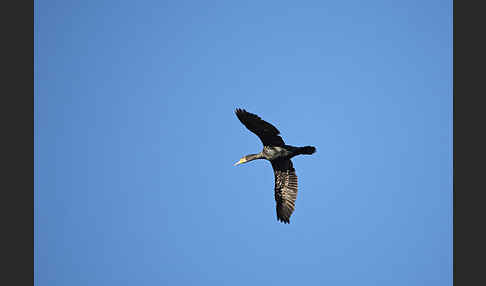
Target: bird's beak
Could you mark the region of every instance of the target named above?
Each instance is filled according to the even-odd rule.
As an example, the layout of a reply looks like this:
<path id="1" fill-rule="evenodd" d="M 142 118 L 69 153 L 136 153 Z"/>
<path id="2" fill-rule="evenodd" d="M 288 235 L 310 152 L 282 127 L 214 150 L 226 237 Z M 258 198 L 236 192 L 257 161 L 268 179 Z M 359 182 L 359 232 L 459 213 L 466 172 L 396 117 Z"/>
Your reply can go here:
<path id="1" fill-rule="evenodd" d="M 239 161 L 234 164 L 234 166 L 236 166 L 242 163 L 246 162 L 247 161 L 243 158 L 242 157 Z"/>

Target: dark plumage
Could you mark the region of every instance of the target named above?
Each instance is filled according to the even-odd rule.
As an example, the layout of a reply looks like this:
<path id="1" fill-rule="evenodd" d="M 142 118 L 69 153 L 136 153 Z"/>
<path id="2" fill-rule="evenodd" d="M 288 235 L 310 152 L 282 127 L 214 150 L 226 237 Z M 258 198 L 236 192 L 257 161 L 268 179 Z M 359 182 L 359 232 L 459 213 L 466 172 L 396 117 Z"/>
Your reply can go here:
<path id="1" fill-rule="evenodd" d="M 263 144 L 263 149 L 260 153 L 247 155 L 240 159 L 235 165 L 258 159 L 265 159 L 270 161 L 274 170 L 275 180 L 275 195 L 277 219 L 282 222 L 286 223 L 290 222 L 290 217 L 294 211 L 298 188 L 298 183 L 296 174 L 291 159 L 292 157 L 303 154 L 309 155 L 315 152 L 316 148 L 312 146 L 298 147 L 286 145 L 283 140 L 279 135 L 279 130 L 271 124 L 263 120 L 255 114 L 250 113 L 243 109 L 235 109 L 236 115 L 244 126 L 259 137 Z"/>

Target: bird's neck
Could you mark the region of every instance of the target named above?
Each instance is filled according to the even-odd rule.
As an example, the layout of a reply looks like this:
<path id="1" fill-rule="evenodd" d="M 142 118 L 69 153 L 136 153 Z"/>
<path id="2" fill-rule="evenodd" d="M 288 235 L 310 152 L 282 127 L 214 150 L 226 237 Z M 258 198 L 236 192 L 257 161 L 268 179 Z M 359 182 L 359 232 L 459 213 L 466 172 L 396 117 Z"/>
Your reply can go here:
<path id="1" fill-rule="evenodd" d="M 257 153 L 259 154 L 250 154 L 246 156 L 245 157 L 245 158 L 247 162 L 250 161 L 258 159 L 263 159 L 264 157 L 262 153 Z"/>

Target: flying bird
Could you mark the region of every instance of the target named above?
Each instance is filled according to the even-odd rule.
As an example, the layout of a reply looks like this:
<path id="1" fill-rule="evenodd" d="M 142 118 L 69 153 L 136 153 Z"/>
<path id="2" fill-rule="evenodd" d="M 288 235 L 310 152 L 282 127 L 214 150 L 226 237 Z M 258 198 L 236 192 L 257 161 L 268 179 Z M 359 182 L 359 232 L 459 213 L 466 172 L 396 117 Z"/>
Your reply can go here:
<path id="1" fill-rule="evenodd" d="M 241 158 L 234 166 L 252 161 L 258 159 L 265 159 L 271 162 L 273 168 L 275 179 L 275 185 L 274 189 L 275 195 L 277 220 L 288 224 L 295 207 L 295 202 L 297 197 L 298 187 L 297 177 L 291 159 L 292 157 L 303 154 L 310 155 L 316 151 L 315 147 L 311 146 L 297 147 L 285 144 L 278 129 L 271 124 L 261 119 L 260 117 L 245 110 L 237 108 L 235 114 L 244 126 L 259 137 L 263 144 L 263 149 L 260 153 L 247 155 Z"/>

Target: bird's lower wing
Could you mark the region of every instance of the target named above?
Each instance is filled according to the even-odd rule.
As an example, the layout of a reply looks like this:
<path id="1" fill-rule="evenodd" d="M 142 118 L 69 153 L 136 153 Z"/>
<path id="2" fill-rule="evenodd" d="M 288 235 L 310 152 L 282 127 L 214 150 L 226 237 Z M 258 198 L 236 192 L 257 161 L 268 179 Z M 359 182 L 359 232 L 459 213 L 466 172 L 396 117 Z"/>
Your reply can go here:
<path id="1" fill-rule="evenodd" d="M 298 183 L 296 174 L 291 161 L 289 160 L 281 160 L 271 163 L 274 171 L 275 179 L 275 189 L 276 211 L 278 220 L 285 223 L 289 223 L 290 216 L 291 216 L 295 208 L 295 202 L 297 197 L 298 187 Z"/>

